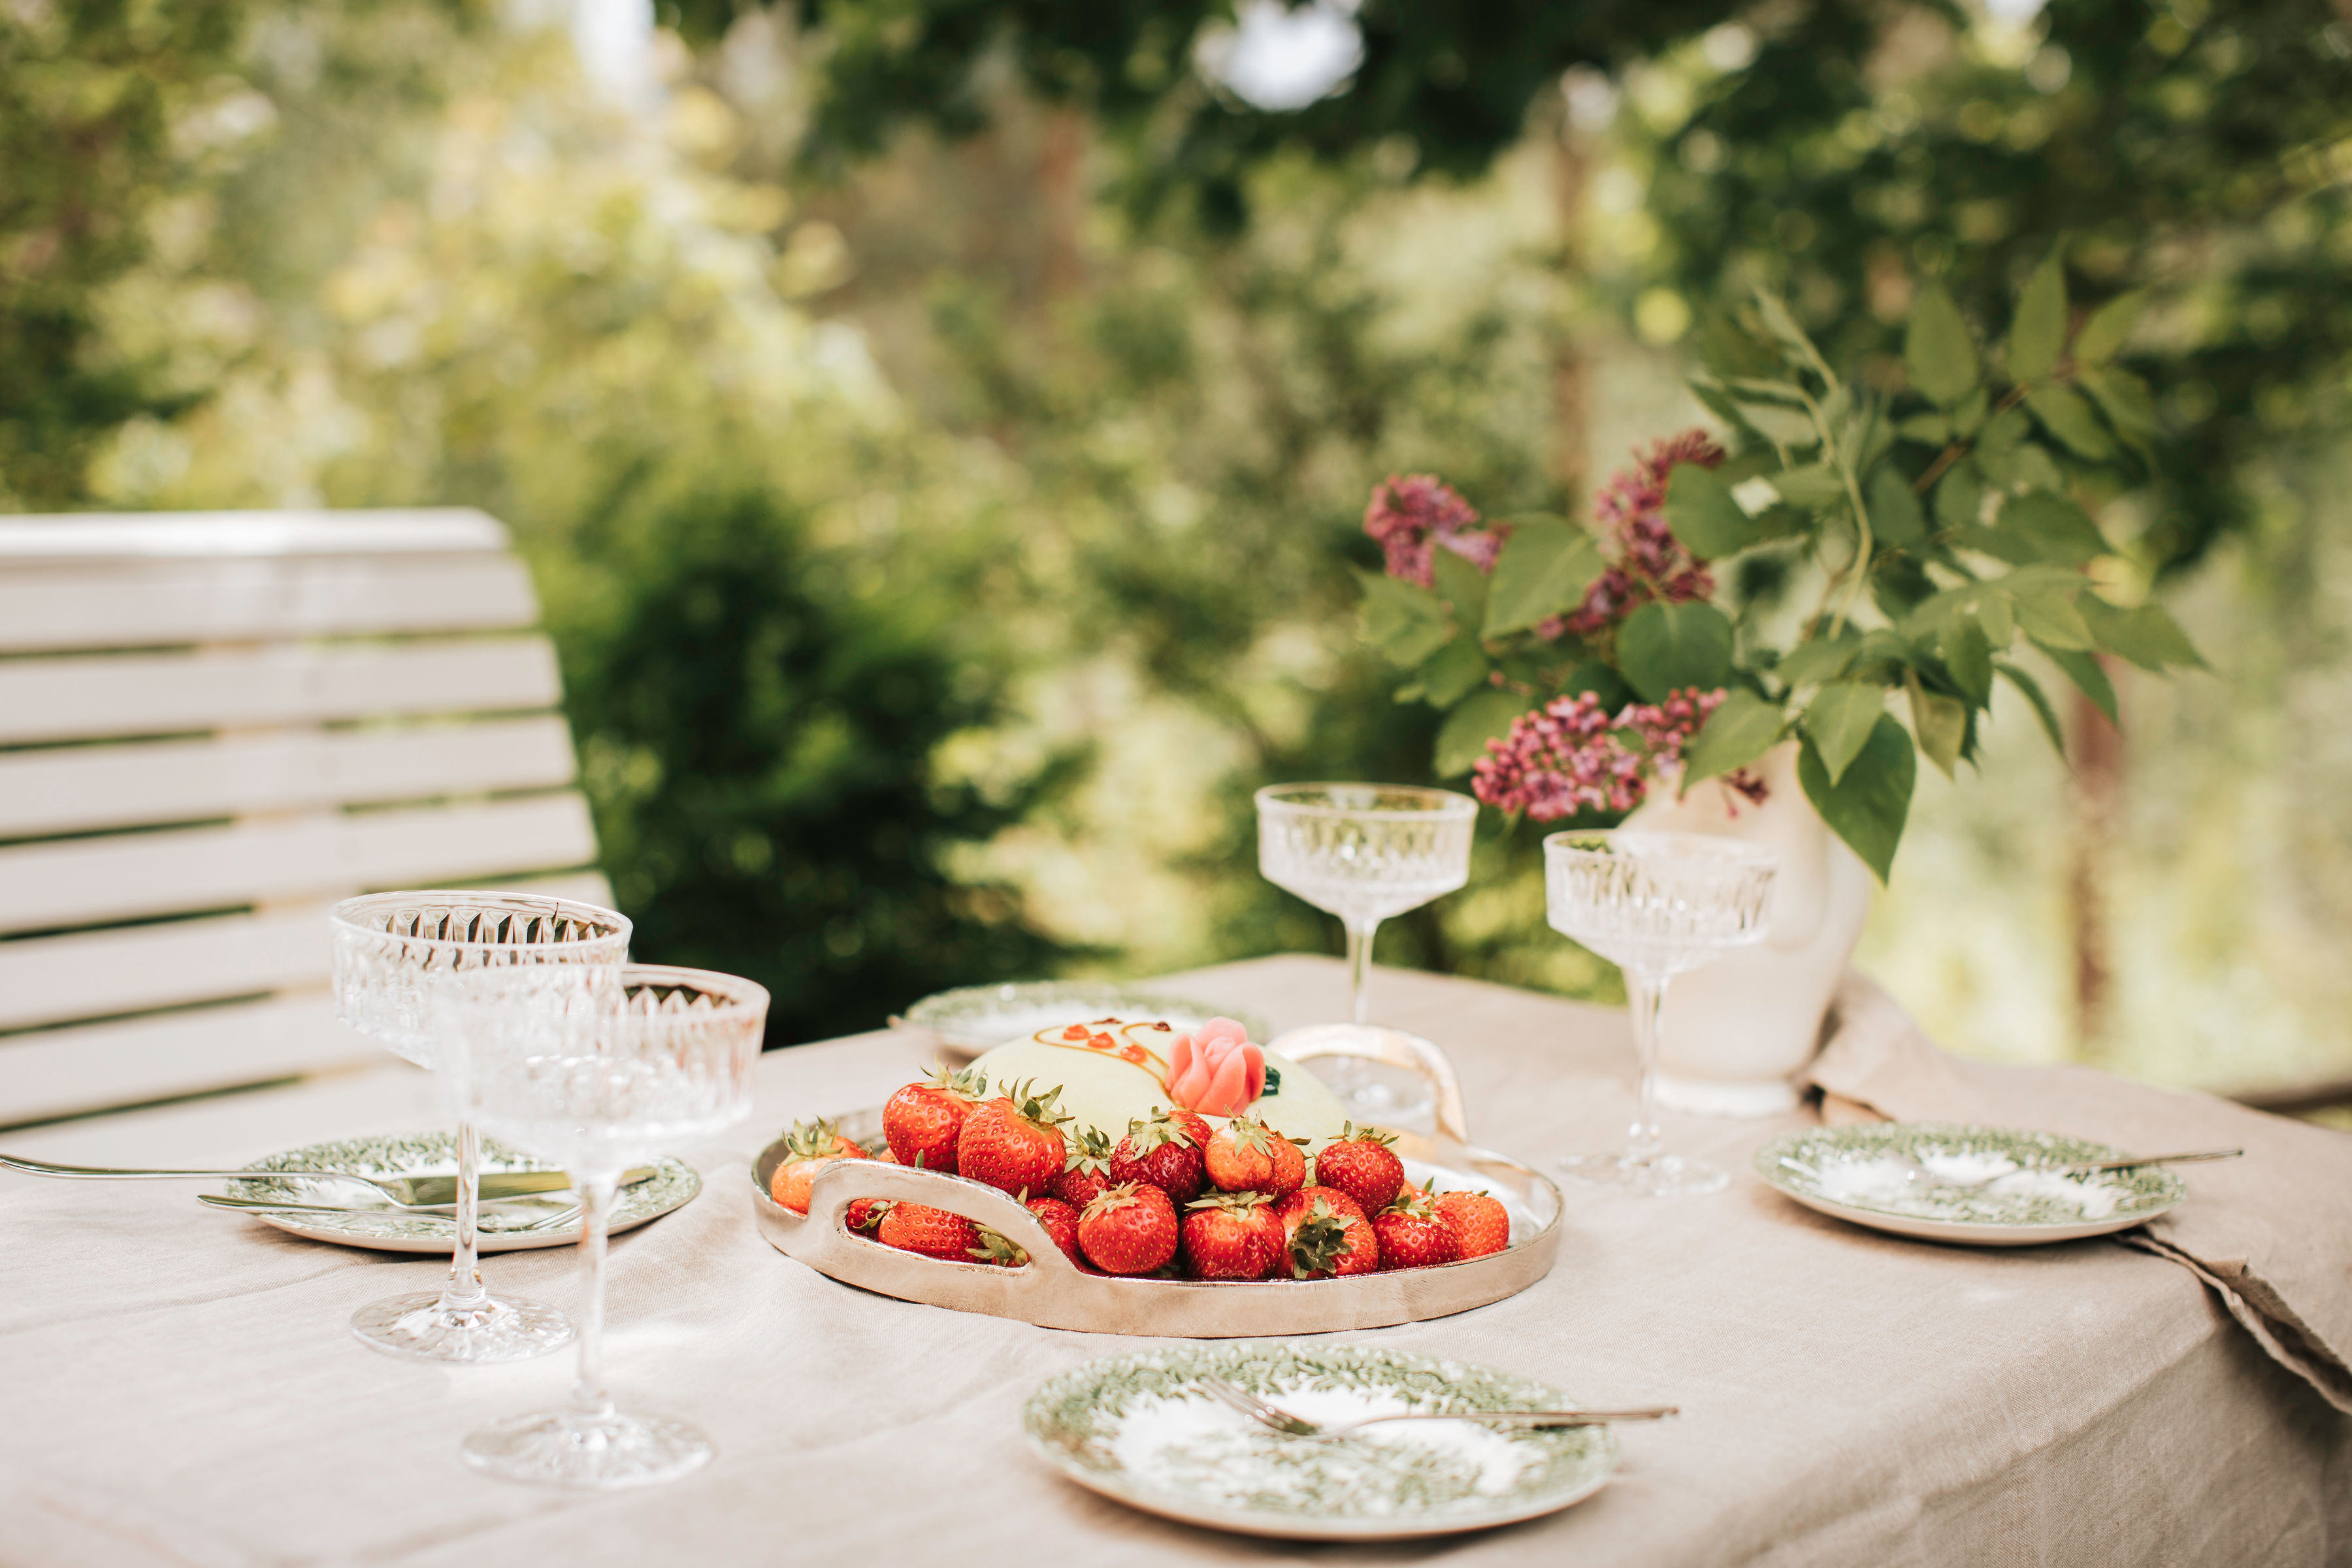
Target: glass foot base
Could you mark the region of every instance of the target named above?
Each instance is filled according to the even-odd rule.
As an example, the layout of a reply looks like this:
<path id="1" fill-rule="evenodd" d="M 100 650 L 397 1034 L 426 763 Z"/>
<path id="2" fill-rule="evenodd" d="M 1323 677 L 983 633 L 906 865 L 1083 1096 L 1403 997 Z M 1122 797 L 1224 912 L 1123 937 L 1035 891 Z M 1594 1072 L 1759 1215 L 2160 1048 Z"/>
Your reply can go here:
<path id="1" fill-rule="evenodd" d="M 573 1339 L 572 1324 L 560 1311 L 537 1302 L 517 1298 L 489 1298 L 471 1309 L 446 1309 L 438 1293 L 417 1293 L 377 1300 L 361 1308 L 351 1319 L 352 1332 L 373 1349 L 404 1358 L 470 1364 L 493 1363 L 530 1358 L 556 1350 Z"/>
<path id="2" fill-rule="evenodd" d="M 1658 1196 L 1697 1195 L 1720 1192 L 1729 1184 L 1728 1173 L 1704 1161 L 1667 1153 L 1644 1160 L 1625 1153 L 1601 1154 L 1573 1155 L 1556 1162 L 1556 1167 L 1572 1182 L 1585 1186 Z"/>
<path id="3" fill-rule="evenodd" d="M 697 1427 L 674 1420 L 614 1413 L 592 1417 L 571 1412 L 542 1412 L 511 1418 L 475 1432 L 465 1440 L 462 1456 L 472 1468 L 500 1479 L 527 1484 L 584 1489 L 608 1489 L 655 1484 L 682 1477 L 712 1458 L 715 1447 Z"/>

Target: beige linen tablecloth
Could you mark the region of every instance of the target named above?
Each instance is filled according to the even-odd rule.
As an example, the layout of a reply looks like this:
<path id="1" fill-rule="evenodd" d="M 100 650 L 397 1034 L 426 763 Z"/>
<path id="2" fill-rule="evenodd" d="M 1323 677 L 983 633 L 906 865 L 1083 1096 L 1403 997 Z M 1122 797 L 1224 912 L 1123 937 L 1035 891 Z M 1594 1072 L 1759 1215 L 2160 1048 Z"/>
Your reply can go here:
<path id="1" fill-rule="evenodd" d="M 1018 1410 L 1040 1379 L 1139 1342 L 1061 1332 L 867 1296 L 814 1275 L 759 1239 L 744 1193 L 746 1159 L 788 1117 L 875 1104 L 919 1065 L 911 1041 L 870 1037 L 771 1055 L 757 1122 L 725 1149 L 692 1150 L 711 1187 L 685 1211 L 614 1242 L 608 1361 L 618 1397 L 705 1425 L 723 1451 L 708 1470 L 661 1489 L 600 1497 L 542 1493 L 475 1478 L 457 1459 L 457 1439 L 479 1422 L 562 1398 L 569 1356 L 496 1368 L 443 1370 L 376 1356 L 343 1332 L 354 1304 L 438 1279 L 436 1263 L 308 1244 L 153 1189 L 62 1185 L 0 1201 L 0 1562 L 11 1564 L 363 1564 L 1165 1563 L 1277 1559 L 1301 1548 L 1189 1529 L 1129 1512 L 1063 1482 L 1025 1452 Z M 2200 1280 L 2168 1260 L 2106 1240 L 1995 1253 L 1916 1244 L 1844 1226 L 1791 1205 L 1742 1175 L 1724 1195 L 1682 1201 L 1571 1197 L 1556 1270 L 1521 1296 L 1459 1317 L 1348 1337 L 1511 1367 L 1591 1403 L 1677 1401 L 1680 1420 L 1622 1431 L 1623 1468 L 1596 1498 L 1546 1521 L 1428 1544 L 1306 1551 L 1318 1560 L 1533 1564 L 2315 1564 L 2352 1562 L 2352 1421 L 2262 1351 Z M 1439 1040 L 1461 1066 L 1477 1140 L 1532 1161 L 1618 1140 L 1632 1103 L 1623 1015 L 1469 982 L 1381 972 L 1376 1013 Z M 1338 1016 L 1344 979 L 1333 962 L 1285 958 L 1178 976 L 1170 987 L 1263 1012 L 1279 1027 Z M 1672 1141 L 1738 1169 L 1785 1122 L 1669 1121 Z M 491 1258 L 496 1284 L 570 1308 L 579 1300 L 566 1251 Z"/>

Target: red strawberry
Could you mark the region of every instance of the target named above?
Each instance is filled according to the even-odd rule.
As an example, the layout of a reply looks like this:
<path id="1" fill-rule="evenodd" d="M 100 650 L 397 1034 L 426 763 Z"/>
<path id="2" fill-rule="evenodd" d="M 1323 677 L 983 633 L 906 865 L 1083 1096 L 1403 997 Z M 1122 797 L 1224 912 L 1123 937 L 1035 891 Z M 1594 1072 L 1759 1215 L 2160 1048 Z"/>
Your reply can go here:
<path id="1" fill-rule="evenodd" d="M 1064 1172 L 1052 1182 L 1052 1194 L 1081 1211 L 1111 1184 L 1112 1146 L 1107 1133 L 1091 1125 L 1068 1136 L 1069 1147 Z"/>
<path id="2" fill-rule="evenodd" d="M 1483 1257 L 1506 1249 L 1509 1246 L 1511 1226 L 1508 1212 L 1501 1203 L 1484 1192 L 1456 1191 L 1440 1194 L 1433 1202 L 1441 1221 L 1455 1234 L 1462 1258 Z"/>
<path id="3" fill-rule="evenodd" d="M 899 1201 L 890 1205 L 881 1220 L 877 1235 L 884 1245 L 937 1258 L 971 1262 L 980 1247 L 979 1229 L 970 1220 L 940 1209 Z"/>
<path id="4" fill-rule="evenodd" d="M 1118 1275 L 1145 1274 L 1162 1268 L 1176 1253 L 1181 1233 L 1175 1211 L 1165 1191 L 1145 1184 L 1129 1184 L 1109 1189 L 1088 1205 L 1078 1221 L 1078 1241 L 1087 1257 L 1106 1272 Z"/>
<path id="5" fill-rule="evenodd" d="M 985 1076 L 972 1068 L 951 1074 L 943 1067 L 933 1067 L 929 1081 L 908 1084 L 895 1092 L 886 1103 L 883 1112 L 884 1133 L 898 1163 L 956 1174 L 959 1140 L 962 1124 L 978 1099 L 986 1092 Z"/>
<path id="6" fill-rule="evenodd" d="M 1349 1276 L 1373 1271 L 1381 1266 L 1381 1255 L 1374 1227 L 1345 1195 L 1329 1189 L 1306 1189 L 1297 1196 L 1318 1194 L 1298 1208 L 1296 1218 L 1287 1225 L 1286 1258 L 1295 1278 L 1304 1279 Z"/>
<path id="7" fill-rule="evenodd" d="M 891 1200 L 863 1198 L 852 1201 L 845 1212 L 844 1224 L 852 1232 L 864 1232 L 873 1228 L 886 1211 Z M 897 1163 L 895 1153 L 886 1148 L 881 1153 L 874 1157 L 877 1163 Z"/>
<path id="8" fill-rule="evenodd" d="M 1426 1197 L 1406 1198 L 1373 1215 L 1372 1223 L 1382 1268 L 1407 1268 L 1455 1262 L 1461 1258 L 1460 1243 Z"/>
<path id="9" fill-rule="evenodd" d="M 1287 1231 L 1293 1231 L 1311 1212 L 1315 1202 L 1322 1201 L 1336 1214 L 1369 1222 L 1369 1216 L 1354 1198 L 1336 1188 L 1314 1185 L 1305 1187 L 1283 1199 L 1276 1206 L 1276 1213 Z"/>
<path id="10" fill-rule="evenodd" d="M 823 1119 L 795 1124 L 785 1135 L 787 1159 L 778 1164 L 771 1179 L 770 1195 L 779 1205 L 803 1215 L 808 1212 L 811 1188 L 815 1174 L 825 1165 L 844 1158 L 866 1158 L 863 1148 L 840 1135 L 834 1122 Z"/>
<path id="11" fill-rule="evenodd" d="M 1030 1259 L 1026 1251 L 1003 1236 L 985 1228 L 979 1228 L 978 1240 L 971 1254 L 974 1260 L 1004 1268 L 1024 1268 Z"/>
<path id="12" fill-rule="evenodd" d="M 1025 1205 L 1036 1217 L 1058 1247 L 1081 1271 L 1097 1272 L 1084 1257 L 1079 1247 L 1077 1229 L 1079 1211 L 1067 1202 L 1055 1197 L 1045 1196 L 1025 1200 Z"/>
<path id="13" fill-rule="evenodd" d="M 1394 1142 L 1394 1135 L 1368 1128 L 1360 1131 L 1345 1122 L 1341 1138 L 1328 1144 L 1316 1158 L 1315 1177 L 1317 1184 L 1337 1188 L 1355 1198 L 1368 1215 L 1377 1215 L 1396 1200 L 1406 1180 L 1402 1162 L 1388 1145 Z"/>
<path id="14" fill-rule="evenodd" d="M 1204 1148 L 1204 1167 L 1211 1183 L 1223 1191 L 1256 1191 L 1276 1201 L 1285 1197 L 1304 1184 L 1305 1158 L 1298 1145 L 1256 1119 L 1237 1117 L 1212 1134 Z"/>
<path id="15" fill-rule="evenodd" d="M 972 1110 L 963 1122 L 957 1148 L 957 1173 L 1014 1193 L 1029 1190 L 1044 1191 L 1065 1168 L 1068 1143 L 1058 1124 L 1071 1118 L 1055 1109 L 1061 1086 L 1038 1094 L 1031 1082 L 1023 1082 Z"/>
<path id="16" fill-rule="evenodd" d="M 1112 1181 L 1124 1184 L 1141 1183 L 1160 1187 L 1174 1204 L 1188 1204 L 1202 1194 L 1206 1181 L 1203 1151 L 1211 1134 L 1206 1123 L 1189 1111 L 1164 1112 L 1155 1106 L 1151 1118 L 1134 1121 L 1112 1155 L 1111 1171 Z"/>
<path id="17" fill-rule="evenodd" d="M 1197 1279 L 1257 1280 L 1268 1277 L 1281 1253 L 1282 1233 L 1268 1204 L 1256 1193 L 1218 1194 L 1202 1198 L 1188 1205 L 1181 1226 L 1182 1248 L 1191 1274 Z"/>

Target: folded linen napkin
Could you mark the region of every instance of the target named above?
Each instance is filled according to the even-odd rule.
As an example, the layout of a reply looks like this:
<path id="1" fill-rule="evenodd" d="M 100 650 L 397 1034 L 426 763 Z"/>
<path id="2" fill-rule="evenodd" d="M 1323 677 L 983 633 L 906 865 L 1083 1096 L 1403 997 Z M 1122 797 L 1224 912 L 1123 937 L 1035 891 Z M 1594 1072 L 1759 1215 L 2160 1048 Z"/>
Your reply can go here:
<path id="1" fill-rule="evenodd" d="M 2352 1135 L 2250 1110 L 2212 1096 L 2133 1083 L 2084 1067 L 2034 1068 L 1969 1060 L 1942 1052 L 1882 987 L 1849 969 L 1832 1002 L 1824 1047 L 1809 1070 L 1810 1080 L 1828 1095 L 1899 1121 L 1987 1123 L 2095 1139 L 2136 1153 L 2243 1146 L 2244 1159 L 2183 1168 L 2191 1196 L 2177 1208 L 2113 1239 L 2176 1260 L 2213 1288 L 2233 1315 L 2272 1356 L 2312 1384 L 2335 1408 L 2352 1413 Z"/>

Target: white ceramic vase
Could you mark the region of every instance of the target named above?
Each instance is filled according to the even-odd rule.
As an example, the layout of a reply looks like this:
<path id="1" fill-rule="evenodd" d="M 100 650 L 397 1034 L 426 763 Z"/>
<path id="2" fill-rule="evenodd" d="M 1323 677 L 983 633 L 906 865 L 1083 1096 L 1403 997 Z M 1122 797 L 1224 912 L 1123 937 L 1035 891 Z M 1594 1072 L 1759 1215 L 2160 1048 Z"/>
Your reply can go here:
<path id="1" fill-rule="evenodd" d="M 1818 1050 L 1823 1016 L 1869 912 L 1874 880 L 1864 863 L 1825 826 L 1796 777 L 1797 743 L 1779 745 L 1751 769 L 1767 784 L 1767 799 L 1757 805 L 1715 780 L 1702 781 L 1679 800 L 1662 790 L 1626 820 L 1625 827 L 1723 835 L 1769 848 L 1780 858 L 1771 897 L 1769 935 L 1762 944 L 1738 950 L 1672 981 L 1662 1019 L 1657 1100 L 1671 1109 L 1707 1115 L 1760 1118 L 1791 1110 L 1799 1100 L 1794 1079 Z"/>

